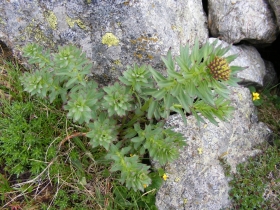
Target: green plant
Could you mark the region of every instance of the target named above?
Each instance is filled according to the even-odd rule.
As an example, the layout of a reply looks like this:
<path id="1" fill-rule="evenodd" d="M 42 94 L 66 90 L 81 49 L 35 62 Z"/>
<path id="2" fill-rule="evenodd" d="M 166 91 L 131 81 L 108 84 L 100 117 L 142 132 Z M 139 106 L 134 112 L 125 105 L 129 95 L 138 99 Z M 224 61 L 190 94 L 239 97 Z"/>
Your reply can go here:
<path id="1" fill-rule="evenodd" d="M 235 59 L 237 55 L 222 57 L 231 47 L 224 48 L 220 45 L 216 47 L 217 41 L 211 44 L 207 42 L 200 48 L 197 40 L 191 53 L 189 47 L 181 47 L 180 55 L 175 57 L 176 64 L 172 58 L 171 51 L 163 60 L 167 68 L 167 77 L 150 67 L 135 65 L 129 68 L 117 82 L 106 87 L 99 87 L 95 81 L 88 78 L 92 66 L 81 51 L 73 46 L 59 47 L 58 53 L 52 53 L 35 44 L 28 44 L 23 51 L 25 56 L 29 58 L 29 63 L 34 64 L 37 68 L 36 72 L 25 73 L 21 80 L 25 91 L 42 98 L 49 99 L 51 103 L 56 99 L 60 99 L 65 104 L 64 109 L 68 112 L 67 116 L 87 129 L 86 135 L 89 139 L 92 147 L 104 147 L 108 152 L 106 158 L 112 163 L 111 172 L 120 171 L 119 181 L 125 184 L 128 189 L 141 190 L 152 184 L 149 165 L 142 163 L 143 155 L 148 154 L 150 158 L 158 161 L 162 165 L 175 159 L 179 154 L 178 148 L 186 144 L 182 135 L 164 127 L 164 123 L 156 123 L 160 121 L 164 122 L 172 111 L 180 113 L 186 123 L 186 114 L 193 114 L 199 122 L 205 122 L 201 116 L 205 117 L 211 122 L 217 125 L 216 117 L 222 120 L 227 120 L 234 109 L 230 106 L 228 85 L 237 85 L 238 80 L 234 75 L 240 70 L 245 68 L 236 66 L 229 66 L 229 63 Z"/>
<path id="2" fill-rule="evenodd" d="M 0 90 L 1 90 L 0 107 L 0 155 L 0 206 L 5 209 L 5 207 L 30 209 L 45 208 L 53 209 L 62 208 L 56 203 L 79 209 L 98 209 L 94 198 L 95 192 L 91 192 L 91 196 L 86 195 L 87 190 L 80 187 L 87 181 L 91 181 L 92 177 L 103 177 L 97 174 L 102 173 L 104 166 L 104 162 L 101 168 L 97 162 L 99 157 L 103 154 L 105 150 L 94 151 L 85 149 L 86 139 L 82 137 L 83 128 L 78 127 L 67 120 L 65 111 L 61 110 L 62 105 L 58 99 L 50 103 L 37 97 L 32 97 L 27 93 L 23 91 L 19 77 L 22 73 L 24 69 L 16 62 L 1 61 Z M 78 198 L 72 199 L 67 203 L 63 202 L 64 198 L 57 192 L 61 190 L 67 191 L 67 197 L 70 195 L 78 194 Z M 71 145 L 66 143 L 69 138 L 68 133 L 75 132 L 71 138 Z M 92 159 L 96 160 L 94 170 L 90 169 L 93 163 Z M 99 182 L 96 186 L 102 186 L 102 178 L 99 178 Z M 50 187 L 54 185 L 57 189 Z M 66 186 L 71 185 L 72 189 Z"/>
<path id="3" fill-rule="evenodd" d="M 46 165 L 45 161 L 51 160 L 56 154 L 56 150 L 54 145 L 49 148 L 49 152 L 45 160 L 45 155 L 46 149 L 53 140 L 53 137 L 56 136 L 58 131 L 57 127 L 61 127 L 65 122 L 62 114 L 54 113 L 51 111 L 46 113 L 46 105 L 39 101 L 37 102 L 15 102 L 10 105 L 3 104 L 4 108 L 2 110 L 0 121 L 0 128 L 1 132 L 0 141 L 0 162 L 5 163 L 5 170 L 12 174 L 20 175 L 26 171 L 30 171 L 34 175 L 39 173 Z"/>
<path id="4" fill-rule="evenodd" d="M 264 153 L 258 155 L 254 158 L 250 158 L 247 163 L 239 164 L 237 167 L 237 173 L 233 175 L 233 178 L 230 182 L 231 189 L 229 194 L 232 200 L 232 205 L 234 209 L 279 209 L 279 199 L 280 179 L 279 168 L 280 156 L 280 152 L 278 148 L 266 144 L 260 146 Z M 266 194 L 269 196 L 270 193 L 271 198 L 266 200 L 265 195 Z M 268 193 L 264 193 L 267 189 Z"/>
<path id="5" fill-rule="evenodd" d="M 279 104 L 276 85 L 272 88 L 256 89 L 254 86 L 249 87 L 252 94 L 253 103 L 257 106 L 258 114 L 259 119 L 271 128 L 275 135 L 269 141 L 257 146 L 257 149 L 261 150 L 262 152 L 237 166 L 237 172 L 234 174 L 230 174 L 230 167 L 223 158 L 220 159 L 225 171 L 226 175 L 231 177 L 230 185 L 231 189 L 229 193 L 232 203 L 232 209 L 279 209 L 280 198 L 279 194 L 280 186 L 280 172 L 279 168 L 280 156 L 279 131 L 280 127 L 279 120 L 280 115 Z"/>
<path id="6" fill-rule="evenodd" d="M 276 139 L 280 139 L 280 103 L 279 88 L 279 84 L 269 88 L 267 87 L 266 87 L 262 89 L 258 89 L 258 91 L 255 87 L 251 86 L 249 87 L 251 94 L 252 92 L 252 97 L 254 105 L 257 106 L 258 110 L 258 116 L 260 120 L 261 121 L 267 124 L 272 131 L 273 131 L 275 135 L 275 139 L 274 143 L 280 146 L 280 141 Z"/>
<path id="7" fill-rule="evenodd" d="M 23 89 L 21 84 L 19 81 L 19 76 L 21 73 L 21 68 L 19 64 L 18 63 L 14 63 L 10 61 L 3 61 L 1 55 L 0 57 L 0 98 L 3 100 L 10 101 L 13 99 L 18 100 L 22 100 L 25 95 L 27 95 L 22 92 Z M 12 69 L 12 71 L 9 70 Z"/>
<path id="8" fill-rule="evenodd" d="M 38 174 L 46 166 L 46 162 L 53 158 L 56 154 L 54 146 L 50 146 L 48 154 L 45 156 L 46 149 L 53 140 L 54 136 L 57 136 L 60 131 L 59 127 L 63 128 L 66 119 L 63 112 L 56 109 L 56 102 L 51 105 L 41 100 L 32 100 L 24 93 L 19 79 L 22 69 L 18 63 L 12 62 L 2 61 L 2 67 L 6 73 L 1 74 L 1 83 L 0 90 L 7 94 L 7 97 L 0 98 L 1 107 L 0 120 L 0 163 L 5 167 L 2 169 L 10 174 L 18 177 L 27 171 L 33 175 Z"/>
<path id="9" fill-rule="evenodd" d="M 280 84 L 278 84 L 274 86 L 269 88 L 264 88 L 261 90 L 257 91 L 255 87 L 254 86 L 250 86 L 248 87 L 252 95 L 253 102 L 255 106 L 260 106 L 264 104 L 264 103 L 269 104 L 267 103 L 271 103 L 273 104 L 275 108 L 280 109 L 280 97 L 277 93 L 277 86 Z"/>

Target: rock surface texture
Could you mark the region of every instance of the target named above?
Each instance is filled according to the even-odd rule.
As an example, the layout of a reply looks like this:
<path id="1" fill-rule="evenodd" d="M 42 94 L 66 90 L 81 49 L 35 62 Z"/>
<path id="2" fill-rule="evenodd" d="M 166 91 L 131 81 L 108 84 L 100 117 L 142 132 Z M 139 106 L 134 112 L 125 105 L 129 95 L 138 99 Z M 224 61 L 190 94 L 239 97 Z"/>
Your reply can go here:
<path id="1" fill-rule="evenodd" d="M 269 61 L 264 60 L 265 65 L 266 69 L 265 78 L 264 77 L 264 82 L 263 86 L 266 87 L 270 87 L 274 86 L 278 84 L 278 78 L 276 73 L 275 70 L 273 63 Z"/>
<path id="2" fill-rule="evenodd" d="M 125 0 L 118 0 L 114 1 L 108 0 L 92 0 L 88 1 L 82 0 L 59 1 L 47 0 L 41 1 L 31 0 L 12 0 L 10 1 L 1 1 L 0 6 L 0 24 L 1 28 L 0 39 L 13 49 L 20 48 L 29 42 L 36 42 L 55 51 L 57 46 L 71 43 L 83 48 L 87 55 L 94 63 L 93 73 L 102 75 L 103 79 L 116 76 L 129 65 L 135 63 L 144 64 L 149 64 L 158 69 L 162 69 L 163 63 L 159 57 L 166 54 L 171 47 L 174 52 L 178 52 L 180 44 L 184 44 L 188 41 L 193 42 L 197 38 L 202 42 L 208 38 L 207 19 L 203 11 L 201 0 L 191 0 L 187 1 L 181 0 L 176 1 L 172 0 L 129 1 Z"/>
<path id="3" fill-rule="evenodd" d="M 195 210 L 218 210 L 230 206 L 230 202 L 228 199 L 228 179 L 225 177 L 223 169 L 219 161 L 219 157 L 224 158 L 229 164 L 233 172 L 235 172 L 237 164 L 246 160 L 250 156 L 255 155 L 260 151 L 251 148 L 269 138 L 270 134 L 270 130 L 262 123 L 257 121 L 255 113 L 255 108 L 251 100 L 251 95 L 248 88 L 238 87 L 236 88 L 231 88 L 232 94 L 231 93 L 232 106 L 236 109 L 230 122 L 220 122 L 218 127 L 210 123 L 197 125 L 194 116 L 188 116 L 188 123 L 186 126 L 179 115 L 172 115 L 167 122 L 167 126 L 174 127 L 174 130 L 183 134 L 186 138 L 187 146 L 181 149 L 181 154 L 178 160 L 166 166 L 165 171 L 169 177 L 157 194 L 157 205 L 159 210 L 178 210 L 182 209 Z"/>
<path id="4" fill-rule="evenodd" d="M 267 1 L 261 0 L 209 0 L 209 9 L 208 22 L 211 34 L 215 37 L 218 37 L 225 41 L 229 43 L 239 43 L 242 39 L 256 44 L 267 43 L 272 43 L 276 38 L 278 33 L 278 29 L 276 21 L 273 12 L 270 7 Z"/>
<path id="5" fill-rule="evenodd" d="M 273 10 L 276 17 L 277 23 L 279 28 L 280 26 L 280 1 L 278 0 L 268 0 L 268 1 L 271 6 L 271 7 Z"/>

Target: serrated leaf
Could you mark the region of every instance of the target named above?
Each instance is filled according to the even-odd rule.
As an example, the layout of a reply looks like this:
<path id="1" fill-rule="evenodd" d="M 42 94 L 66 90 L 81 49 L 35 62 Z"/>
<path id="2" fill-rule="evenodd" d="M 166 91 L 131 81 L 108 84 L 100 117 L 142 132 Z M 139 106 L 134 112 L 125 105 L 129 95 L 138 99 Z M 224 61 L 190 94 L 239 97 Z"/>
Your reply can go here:
<path id="1" fill-rule="evenodd" d="M 197 93 L 198 96 L 206 102 L 213 106 L 215 106 L 215 104 L 213 100 L 213 96 L 210 89 L 208 87 L 206 83 L 202 82 L 201 82 L 199 86 L 197 88 L 198 92 Z"/>
<path id="2" fill-rule="evenodd" d="M 124 155 L 128 154 L 128 153 L 131 149 L 131 147 L 129 146 L 127 147 L 125 147 L 121 149 L 121 153 Z"/>
<path id="3" fill-rule="evenodd" d="M 65 87 L 67 87 L 67 88 L 74 84 L 77 80 L 77 78 L 72 78 L 66 83 Z"/>
<path id="4" fill-rule="evenodd" d="M 215 41 L 211 43 L 211 46 L 214 48 L 217 44 L 219 39 L 215 39 Z"/>
<path id="5" fill-rule="evenodd" d="M 197 91 L 195 85 L 191 82 L 185 84 L 185 89 L 187 93 L 190 97 L 194 97 L 198 94 L 196 93 Z"/>
<path id="6" fill-rule="evenodd" d="M 234 87 L 238 87 L 240 85 L 237 83 L 242 81 L 242 79 L 234 77 L 230 77 L 230 79 L 226 81 L 227 84 Z"/>
<path id="7" fill-rule="evenodd" d="M 181 69 L 181 71 L 188 71 L 188 67 L 186 63 L 183 59 L 184 58 L 178 57 L 176 57 L 176 60 Z"/>
<path id="8" fill-rule="evenodd" d="M 174 80 L 167 80 L 167 79 L 163 81 L 159 81 L 157 84 L 159 88 L 163 88 L 173 86 L 174 84 Z"/>
<path id="9" fill-rule="evenodd" d="M 218 126 L 218 123 L 213 116 L 213 114 L 206 111 L 204 111 L 200 113 L 205 116 L 210 122 L 217 126 Z"/>
<path id="10" fill-rule="evenodd" d="M 151 119 L 158 105 L 158 102 L 156 101 L 151 101 L 148 111 L 147 115 L 148 119 Z"/>
<path id="11" fill-rule="evenodd" d="M 183 78 L 181 74 L 176 72 L 177 71 L 173 71 L 167 70 L 168 76 L 174 79 L 179 79 Z"/>
<path id="12" fill-rule="evenodd" d="M 164 97 L 164 102 L 165 110 L 169 110 L 173 103 L 174 103 L 174 99 L 172 95 L 168 94 Z"/>
<path id="13" fill-rule="evenodd" d="M 183 120 L 185 125 L 187 124 L 187 120 L 186 115 L 182 110 L 182 109 L 174 107 L 173 105 L 170 109 L 173 111 L 174 111 L 180 114 Z"/>
<path id="14" fill-rule="evenodd" d="M 111 172 L 115 172 L 120 170 L 123 168 L 117 163 L 113 164 L 113 165 L 110 170 Z"/>
<path id="15" fill-rule="evenodd" d="M 224 58 L 228 63 L 230 63 L 236 59 L 239 55 L 238 54 L 235 54 L 228 56 Z"/>
<path id="16" fill-rule="evenodd" d="M 215 90 L 219 95 L 220 96 L 224 97 L 225 99 L 229 99 L 230 97 L 230 91 L 227 89 L 217 89 L 219 88 L 215 89 Z"/>
<path id="17" fill-rule="evenodd" d="M 153 96 L 156 91 L 157 93 L 158 89 L 152 88 L 144 88 L 143 87 L 142 92 L 144 95 L 148 95 Z"/>
<path id="18" fill-rule="evenodd" d="M 157 90 L 157 91 L 153 93 L 153 97 L 159 100 L 163 98 L 166 94 L 168 94 L 165 89 L 161 89 Z"/>
<path id="19" fill-rule="evenodd" d="M 153 114 L 154 114 L 155 118 L 155 119 L 159 120 L 161 116 L 159 109 L 159 105 L 158 105 Z"/>
<path id="20" fill-rule="evenodd" d="M 144 155 L 146 150 L 145 147 L 141 147 L 140 152 L 139 150 L 140 155 Z"/>
<path id="21" fill-rule="evenodd" d="M 210 53 L 211 53 L 212 49 L 210 43 L 207 41 L 203 47 L 202 51 L 201 49 L 202 53 L 201 51 L 204 61 L 203 61 L 204 63 L 206 59 L 207 60 Z"/>
<path id="22" fill-rule="evenodd" d="M 234 66 L 230 66 L 231 73 L 234 74 L 235 74 L 240 71 L 247 69 L 248 67 Z"/>
<path id="23" fill-rule="evenodd" d="M 170 94 L 174 95 L 172 96 L 177 96 L 180 92 L 182 89 L 183 88 L 181 84 L 177 83 L 170 91 Z"/>
<path id="24" fill-rule="evenodd" d="M 193 103 L 191 98 L 187 95 L 185 95 L 183 91 L 180 91 L 179 95 L 176 97 L 179 102 L 183 107 L 185 110 L 185 111 L 189 113 L 190 111 L 190 105 L 191 107 Z"/>
<path id="25" fill-rule="evenodd" d="M 216 52 L 216 55 L 220 57 L 221 57 L 227 53 L 231 48 L 231 45 L 228 46 L 220 49 Z"/>
<path id="26" fill-rule="evenodd" d="M 150 65 L 149 68 L 148 68 L 152 74 L 152 75 L 157 82 L 166 80 L 166 78 L 160 73 L 155 70 L 154 70 Z"/>
<path id="27" fill-rule="evenodd" d="M 52 91 L 49 95 L 49 99 L 51 104 L 56 98 L 58 96 L 58 92 L 57 91 Z"/>
<path id="28" fill-rule="evenodd" d="M 193 111 L 191 113 L 193 114 L 196 119 L 198 123 L 199 126 L 200 124 L 200 122 L 205 123 L 204 119 L 200 116 L 198 114 L 195 109 L 190 110 Z"/>
<path id="29" fill-rule="evenodd" d="M 168 70 L 173 71 L 175 70 L 175 66 L 173 60 L 172 61 L 171 51 L 169 50 L 167 54 L 167 58 L 161 57 L 161 58 L 165 64 Z"/>
<path id="30" fill-rule="evenodd" d="M 124 137 L 124 138 L 129 139 L 130 139 L 138 134 L 137 133 L 133 128 L 128 128 L 128 130 L 127 128 L 125 132 L 126 134 Z"/>
<path id="31" fill-rule="evenodd" d="M 124 77 L 119 77 L 119 80 L 124 84 L 129 86 L 132 84 Z"/>
<path id="32" fill-rule="evenodd" d="M 140 143 L 144 141 L 145 139 L 142 137 L 135 137 L 131 139 L 131 142 L 138 143 Z"/>
<path id="33" fill-rule="evenodd" d="M 190 66 L 191 62 L 189 58 L 189 48 L 187 44 L 185 47 L 180 46 L 180 56 L 177 56 L 175 59 L 179 66 L 180 66 L 182 72 L 183 71 L 188 71 L 188 69 Z"/>
<path id="34" fill-rule="evenodd" d="M 222 47 L 222 43 L 220 44 L 216 47 L 214 49 L 214 56 L 218 56 L 217 53 L 218 52 L 219 52 Z"/>
<path id="35" fill-rule="evenodd" d="M 82 113 L 80 111 L 76 111 L 74 114 L 73 119 L 74 122 L 78 121 L 80 118 Z"/>
<path id="36" fill-rule="evenodd" d="M 201 61 L 197 59 L 199 59 L 199 43 L 197 37 L 195 40 L 195 43 L 191 53 L 190 58 L 193 64 Z"/>

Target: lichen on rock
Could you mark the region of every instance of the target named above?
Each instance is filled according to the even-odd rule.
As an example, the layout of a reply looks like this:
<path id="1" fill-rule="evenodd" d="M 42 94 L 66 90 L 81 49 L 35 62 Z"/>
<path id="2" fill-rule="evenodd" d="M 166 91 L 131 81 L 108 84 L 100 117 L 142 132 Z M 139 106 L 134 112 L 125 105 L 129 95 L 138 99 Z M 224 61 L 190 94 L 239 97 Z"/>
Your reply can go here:
<path id="1" fill-rule="evenodd" d="M 47 21 L 52 29 L 55 30 L 56 30 L 57 26 L 57 18 L 55 14 L 53 13 L 55 12 L 49 11 L 45 13 L 45 18 L 46 16 Z"/>
<path id="2" fill-rule="evenodd" d="M 105 44 L 109 46 L 107 47 L 116 46 L 119 44 L 119 39 L 112 33 L 106 33 L 102 38 L 102 44 Z"/>
<path id="3" fill-rule="evenodd" d="M 67 16 L 66 19 L 66 21 L 70 28 L 73 28 L 75 24 L 75 23 L 82 29 L 86 29 L 86 25 L 79 19 L 73 19 Z"/>
<path id="4" fill-rule="evenodd" d="M 47 36 L 44 32 L 44 31 L 39 28 L 39 27 L 34 24 L 34 22 L 32 22 L 22 31 L 26 32 L 24 34 L 26 35 L 22 36 L 21 35 L 21 40 L 23 41 L 27 39 L 27 38 L 31 38 L 35 40 L 34 41 L 41 44 L 45 46 L 52 47 L 54 47 L 54 42 L 51 36 Z"/>

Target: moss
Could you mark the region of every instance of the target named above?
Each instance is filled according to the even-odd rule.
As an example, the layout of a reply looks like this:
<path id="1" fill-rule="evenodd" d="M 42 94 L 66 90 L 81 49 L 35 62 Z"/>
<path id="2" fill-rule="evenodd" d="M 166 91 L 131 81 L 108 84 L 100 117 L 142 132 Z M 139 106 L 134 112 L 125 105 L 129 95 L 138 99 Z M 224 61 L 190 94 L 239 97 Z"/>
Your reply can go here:
<path id="1" fill-rule="evenodd" d="M 119 40 L 114 34 L 110 33 L 106 33 L 102 38 L 102 44 L 105 44 L 109 46 L 107 47 L 113 46 L 117 46 L 119 44 Z"/>
<path id="2" fill-rule="evenodd" d="M 55 12 L 49 11 L 45 13 L 45 16 L 50 26 L 53 30 L 56 30 L 57 26 L 57 18 L 55 14 L 53 13 Z"/>

